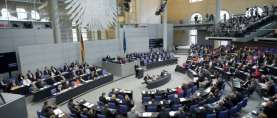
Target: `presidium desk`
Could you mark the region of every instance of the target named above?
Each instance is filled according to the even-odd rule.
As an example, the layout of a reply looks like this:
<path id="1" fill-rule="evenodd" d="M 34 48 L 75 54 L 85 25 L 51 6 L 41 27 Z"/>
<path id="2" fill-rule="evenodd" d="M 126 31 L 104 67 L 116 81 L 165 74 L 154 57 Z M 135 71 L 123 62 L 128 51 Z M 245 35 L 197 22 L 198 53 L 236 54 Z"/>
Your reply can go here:
<path id="1" fill-rule="evenodd" d="M 132 75 L 136 74 L 135 73 L 135 69 L 134 66 L 137 65 L 139 65 L 139 62 L 137 61 L 128 62 L 123 64 L 115 63 L 107 61 L 102 61 L 102 67 L 108 71 L 109 72 L 116 76 L 121 77 L 126 77 Z"/>

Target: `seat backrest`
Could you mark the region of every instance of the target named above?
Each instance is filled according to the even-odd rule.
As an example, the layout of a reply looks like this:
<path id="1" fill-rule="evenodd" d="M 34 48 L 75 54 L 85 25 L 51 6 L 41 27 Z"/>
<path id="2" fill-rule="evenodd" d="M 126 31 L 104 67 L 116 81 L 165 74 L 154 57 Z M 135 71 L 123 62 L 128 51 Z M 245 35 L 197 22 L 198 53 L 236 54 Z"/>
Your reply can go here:
<path id="1" fill-rule="evenodd" d="M 42 112 L 37 111 L 37 118 L 46 118 L 48 117 L 44 116 Z"/>
<path id="2" fill-rule="evenodd" d="M 157 106 L 153 105 L 147 107 L 147 112 L 157 112 Z"/>
<path id="3" fill-rule="evenodd" d="M 119 108 L 119 112 L 122 113 L 127 113 L 128 111 L 128 106 L 126 105 L 120 105 Z"/>
<path id="4" fill-rule="evenodd" d="M 88 116 L 84 114 L 81 114 L 81 118 L 88 118 Z"/>
<path id="5" fill-rule="evenodd" d="M 97 114 L 97 118 L 106 118 L 106 116 L 101 114 Z"/>
<path id="6" fill-rule="evenodd" d="M 147 102 L 151 100 L 151 97 L 144 97 L 142 98 L 143 100 L 141 101 L 146 102 Z"/>
<path id="7" fill-rule="evenodd" d="M 207 114 L 206 118 L 216 118 L 216 113 L 211 113 L 213 114 Z"/>
<path id="8" fill-rule="evenodd" d="M 109 102 L 108 104 L 109 108 L 116 109 L 116 104 L 112 102 Z"/>
<path id="9" fill-rule="evenodd" d="M 228 110 L 224 110 L 226 111 L 220 111 L 219 114 L 219 118 L 228 118 Z"/>

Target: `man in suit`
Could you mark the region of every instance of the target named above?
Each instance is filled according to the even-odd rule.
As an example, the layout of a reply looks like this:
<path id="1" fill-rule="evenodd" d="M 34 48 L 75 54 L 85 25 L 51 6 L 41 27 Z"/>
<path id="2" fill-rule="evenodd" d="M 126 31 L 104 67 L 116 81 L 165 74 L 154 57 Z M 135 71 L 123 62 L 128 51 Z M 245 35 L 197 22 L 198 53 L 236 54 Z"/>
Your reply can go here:
<path id="1" fill-rule="evenodd" d="M 42 79 L 42 73 L 43 75 L 42 70 L 41 72 L 38 68 L 35 73 L 35 77 L 38 79 Z"/>
<path id="2" fill-rule="evenodd" d="M 27 78 L 33 82 L 37 80 L 36 79 L 33 73 L 29 70 L 28 70 L 27 74 Z"/>
<path id="3" fill-rule="evenodd" d="M 99 97 L 99 101 L 103 102 L 105 104 L 109 103 L 108 102 L 105 97 L 105 93 L 101 93 L 103 94 Z"/>

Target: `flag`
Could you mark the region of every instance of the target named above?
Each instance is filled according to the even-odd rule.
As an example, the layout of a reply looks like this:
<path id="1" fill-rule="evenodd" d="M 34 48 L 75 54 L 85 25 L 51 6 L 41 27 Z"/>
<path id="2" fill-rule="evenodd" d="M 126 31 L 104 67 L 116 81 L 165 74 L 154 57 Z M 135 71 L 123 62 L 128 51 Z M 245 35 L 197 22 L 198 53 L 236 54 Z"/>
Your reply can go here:
<path id="1" fill-rule="evenodd" d="M 82 65 L 84 63 L 85 55 L 85 50 L 84 47 L 85 49 L 84 44 L 83 38 L 81 33 L 80 36 L 80 51 L 81 61 Z"/>
<path id="2" fill-rule="evenodd" d="M 125 54 L 126 52 L 126 47 L 127 49 L 126 42 L 126 37 L 125 32 L 124 30 L 123 39 L 123 50 Z"/>

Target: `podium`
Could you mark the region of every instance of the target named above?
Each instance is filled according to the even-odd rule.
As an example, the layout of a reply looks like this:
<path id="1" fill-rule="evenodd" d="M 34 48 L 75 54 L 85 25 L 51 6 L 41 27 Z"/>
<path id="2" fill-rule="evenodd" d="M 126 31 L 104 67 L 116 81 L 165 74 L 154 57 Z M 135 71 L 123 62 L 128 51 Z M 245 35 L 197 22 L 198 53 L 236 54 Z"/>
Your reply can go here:
<path id="1" fill-rule="evenodd" d="M 0 104 L 0 111 L 1 117 L 6 118 L 27 118 L 27 111 L 25 99 L 23 95 L 12 94 L 8 93 L 1 93 L 2 96 L 5 102 L 3 103 L 5 104 Z"/>

